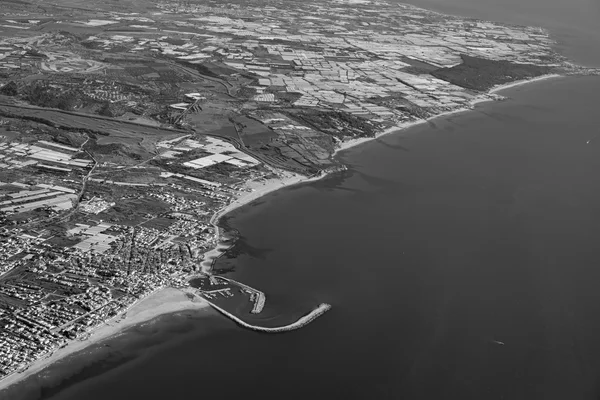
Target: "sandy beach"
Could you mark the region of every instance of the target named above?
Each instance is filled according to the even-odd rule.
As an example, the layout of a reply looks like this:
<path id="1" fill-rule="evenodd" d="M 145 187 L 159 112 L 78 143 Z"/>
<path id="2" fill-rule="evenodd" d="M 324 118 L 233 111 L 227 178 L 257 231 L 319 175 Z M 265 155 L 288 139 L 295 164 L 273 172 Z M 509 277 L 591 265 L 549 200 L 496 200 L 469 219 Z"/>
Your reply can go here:
<path id="1" fill-rule="evenodd" d="M 373 137 L 360 138 L 356 139 L 351 139 L 340 143 L 334 153 L 335 156 L 338 153 L 356 146 L 379 138 L 386 135 L 404 130 L 414 126 L 430 122 L 438 118 L 471 110 L 473 108 L 461 108 L 463 109 L 458 109 L 441 113 L 430 118 L 417 120 L 393 126 L 383 131 L 378 133 Z M 488 101 L 493 101 L 493 99 L 488 99 L 486 98 L 472 103 L 472 105 Z"/>
<path id="2" fill-rule="evenodd" d="M 53 363 L 68 356 L 84 349 L 92 344 L 100 342 L 118 334 L 127 328 L 150 320 L 161 315 L 187 310 L 195 310 L 209 307 L 208 303 L 196 295 L 193 301 L 186 296 L 186 292 L 193 293 L 191 289 L 184 290 L 172 288 L 162 288 L 133 304 L 126 312 L 125 318 L 120 314 L 93 330 L 86 340 L 73 340 L 66 346 L 56 350 L 50 355 L 36 361 L 25 371 L 20 373 L 15 373 L 5 378 L 0 381 L 0 391 L 24 379 L 41 371 Z"/>
<path id="3" fill-rule="evenodd" d="M 522 80 L 516 81 L 502 85 L 498 85 L 491 89 L 490 92 L 492 94 L 514 87 L 526 84 L 545 80 L 550 79 L 562 77 L 562 75 L 556 74 L 546 74 L 532 79 L 526 80 Z"/>
<path id="4" fill-rule="evenodd" d="M 286 171 L 282 171 L 279 178 L 270 179 L 262 182 L 256 181 L 247 182 L 246 187 L 253 190 L 243 194 L 226 206 L 216 212 L 211 218 L 210 223 L 215 227 L 217 246 L 205 253 L 201 266 L 203 272 L 209 273 L 214 261 L 233 245 L 220 243 L 221 235 L 221 229 L 218 225 L 219 221 L 222 217 L 236 209 L 252 202 L 271 192 L 300 183 L 305 183 L 318 180 L 324 178 L 327 174 L 321 174 L 316 176 L 310 177 Z"/>
<path id="5" fill-rule="evenodd" d="M 246 184 L 247 188 L 253 190 L 243 194 L 231 203 L 214 214 L 211 220 L 211 223 L 216 224 L 222 216 L 269 193 L 285 187 L 289 186 L 308 180 L 308 178 L 302 175 L 285 171 L 281 173 L 281 178 L 270 179 L 263 182 L 253 181 Z"/>
<path id="6" fill-rule="evenodd" d="M 502 100 L 504 97 L 496 93 L 511 88 L 539 81 L 561 77 L 563 75 L 555 74 L 547 74 L 535 78 L 515 81 L 510 83 L 495 86 L 487 93 L 483 93 L 471 101 L 468 107 L 461 108 L 454 110 L 441 113 L 426 119 L 421 119 L 397 125 L 389 128 L 377 134 L 373 137 L 365 138 L 352 139 L 339 143 L 334 155 L 338 153 L 366 142 L 377 139 L 388 134 L 401 131 L 417 125 L 424 124 L 439 118 L 472 110 L 477 104 L 492 101 Z"/>
<path id="7" fill-rule="evenodd" d="M 66 346 L 56 350 L 49 356 L 44 357 L 31 364 L 28 369 L 20 373 L 15 373 L 0 380 L 0 391 L 24 379 L 41 371 L 48 366 L 57 361 L 84 349 L 93 344 L 117 335 L 124 330 L 129 327 L 149 321 L 158 316 L 186 310 L 204 309 L 210 306 L 205 300 L 197 296 L 192 301 L 185 294 L 195 292 L 192 288 L 186 289 L 162 288 L 147 296 L 132 305 L 125 313 L 126 317 L 122 318 L 122 313 L 91 331 L 89 337 L 84 340 L 73 340 Z M 217 234 L 217 246 L 205 253 L 202 265 L 203 271 L 208 272 L 214 259 L 219 257 L 230 246 L 219 243 L 221 232 L 217 224 L 220 218 L 226 214 L 269 193 L 279 189 L 303 182 L 307 182 L 323 178 L 326 174 L 310 177 L 283 171 L 278 178 L 267 180 L 263 182 L 248 182 L 247 187 L 254 190 L 243 194 L 235 200 L 215 213 L 211 218 L 211 222 L 215 227 Z"/>
<path id="8" fill-rule="evenodd" d="M 209 273 L 215 260 L 233 245 L 220 243 L 221 234 L 218 222 L 224 215 L 269 193 L 291 185 L 308 182 L 321 179 L 328 174 L 323 174 L 312 177 L 308 177 L 290 172 L 283 171 L 280 178 L 271 179 L 263 182 L 254 181 L 246 183 L 248 188 L 253 190 L 243 194 L 235 200 L 215 213 L 209 222 L 214 226 L 216 234 L 216 246 L 205 253 L 201 266 L 203 272 Z M 529 83 L 555 78 L 563 76 L 558 74 L 548 74 L 531 79 L 521 80 L 493 87 L 488 93 L 483 93 L 473 99 L 467 107 L 441 113 L 426 119 L 421 119 L 393 126 L 377 134 L 373 137 L 368 137 L 352 139 L 338 143 L 333 156 L 345 150 L 392 133 L 401 131 L 417 125 L 427 123 L 439 118 L 472 110 L 478 104 L 486 102 L 502 100 L 504 97 L 495 93 L 504 90 Z"/>

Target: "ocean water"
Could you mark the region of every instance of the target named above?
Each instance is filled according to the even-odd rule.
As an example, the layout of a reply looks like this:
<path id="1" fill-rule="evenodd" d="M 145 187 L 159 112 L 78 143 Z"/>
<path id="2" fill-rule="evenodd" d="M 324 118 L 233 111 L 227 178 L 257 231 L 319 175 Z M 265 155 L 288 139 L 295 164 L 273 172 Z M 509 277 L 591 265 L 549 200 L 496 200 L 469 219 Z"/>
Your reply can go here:
<path id="1" fill-rule="evenodd" d="M 227 223 L 244 234 L 239 246 L 246 253 L 236 259 L 230 275 L 266 292 L 269 307 L 297 309 L 325 301 L 334 305 L 332 310 L 300 331 L 271 335 L 247 331 L 218 316 L 190 321 L 190 331 L 145 354 L 94 377 L 84 376 L 50 398 L 54 400 L 206 397 L 230 399 L 241 397 L 271 399 L 283 398 L 420 399 L 436 398 L 489 399 L 594 399 L 600 395 L 600 332 L 599 249 L 600 229 L 600 132 L 595 118 L 600 92 L 600 77 L 552 79 L 507 91 L 512 100 L 479 106 L 475 111 L 440 119 L 353 149 L 340 155 L 350 170 L 315 183 L 282 190 L 234 213 Z"/>
<path id="2" fill-rule="evenodd" d="M 315 183 L 281 190 L 235 212 L 226 222 L 244 235 L 238 248 L 243 254 L 234 260 L 223 260 L 219 267 L 232 269 L 229 275 L 266 292 L 267 306 L 280 312 L 306 310 L 321 302 L 331 303 L 334 309 L 299 331 L 272 335 L 247 331 L 219 316 L 165 320 L 133 335 L 129 345 L 116 346 L 105 358 L 83 356 L 52 371 L 52 378 L 28 380 L 25 391 L 10 393 L 10 399 L 94 400 L 99 399 L 167 399 L 191 396 L 218 398 L 311 399 L 339 398 L 362 399 L 597 399 L 600 395 L 600 289 L 600 249 L 597 244 L 600 237 L 600 132 L 597 121 L 600 77 L 547 80 L 507 91 L 510 101 L 478 105 L 475 111 L 440 119 L 341 153 L 350 170 Z M 412 0 L 414 4 L 460 15 L 547 27 L 559 38 L 561 52 L 583 64 L 600 66 L 598 4 L 589 0 L 562 1 Z"/>

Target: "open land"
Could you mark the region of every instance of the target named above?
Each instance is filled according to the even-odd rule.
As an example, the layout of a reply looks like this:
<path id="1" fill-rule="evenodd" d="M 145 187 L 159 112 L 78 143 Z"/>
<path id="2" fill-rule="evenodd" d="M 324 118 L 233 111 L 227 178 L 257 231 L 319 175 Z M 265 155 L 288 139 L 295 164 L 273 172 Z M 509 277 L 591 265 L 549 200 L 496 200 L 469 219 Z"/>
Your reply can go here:
<path id="1" fill-rule="evenodd" d="M 62 355 L 126 326 L 164 312 L 204 305 L 179 299 L 178 289 L 203 297 L 238 319 L 259 321 L 267 297 L 258 290 L 230 282 L 225 289 L 190 289 L 190 278 L 215 279 L 212 263 L 236 238 L 218 227 L 220 216 L 271 191 L 345 169 L 334 156 L 337 150 L 443 115 L 470 109 L 479 102 L 503 99 L 495 91 L 518 83 L 565 74 L 598 74 L 596 70 L 577 67 L 554 51 L 554 42 L 543 29 L 452 17 L 402 4 L 380 1 L 285 2 L 281 1 L 219 2 L 210 0 L 128 1 L 90 6 L 83 0 L 58 0 L 50 4 L 39 1 L 7 3 L 0 17 L 0 343 L 0 387 L 36 370 Z M 151 304 L 157 291 L 169 294 L 158 307 L 141 311 L 122 322 L 110 324 L 134 304 Z"/>

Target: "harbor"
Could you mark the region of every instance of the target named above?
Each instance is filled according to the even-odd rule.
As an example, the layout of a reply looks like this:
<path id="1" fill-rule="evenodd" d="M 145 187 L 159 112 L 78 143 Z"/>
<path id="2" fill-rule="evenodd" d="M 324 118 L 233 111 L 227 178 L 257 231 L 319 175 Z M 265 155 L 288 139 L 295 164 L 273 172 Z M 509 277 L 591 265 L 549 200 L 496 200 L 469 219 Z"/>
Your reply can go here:
<path id="1" fill-rule="evenodd" d="M 289 322 L 290 316 L 285 316 L 285 320 L 280 317 L 275 318 L 271 315 L 261 315 L 267 301 L 265 294 L 261 291 L 232 279 L 223 276 L 211 275 L 199 275 L 190 281 L 191 286 L 196 288 L 196 294 L 206 301 L 213 308 L 242 327 L 260 332 L 271 333 L 280 333 L 301 328 L 331 309 L 331 305 L 323 302 L 309 312 L 300 316 L 295 320 Z"/>
<path id="2" fill-rule="evenodd" d="M 207 300 L 210 305 L 218 311 L 234 321 L 241 326 L 245 328 L 261 332 L 270 333 L 280 333 L 295 330 L 305 326 L 323 314 L 331 309 L 331 304 L 323 303 L 306 315 L 302 317 L 295 322 L 286 326 L 276 327 L 265 327 L 249 324 L 234 315 L 230 313 L 208 300 Z"/>

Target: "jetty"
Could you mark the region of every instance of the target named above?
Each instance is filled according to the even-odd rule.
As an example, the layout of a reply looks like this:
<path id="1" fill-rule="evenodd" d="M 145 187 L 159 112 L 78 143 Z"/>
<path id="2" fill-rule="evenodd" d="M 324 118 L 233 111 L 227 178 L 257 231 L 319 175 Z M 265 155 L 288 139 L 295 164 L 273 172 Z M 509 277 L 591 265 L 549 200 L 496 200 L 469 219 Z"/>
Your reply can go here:
<path id="1" fill-rule="evenodd" d="M 259 314 L 263 310 L 266 299 L 266 298 L 263 292 L 258 291 L 254 293 L 255 295 L 253 310 L 250 312 L 254 314 Z"/>
<path id="2" fill-rule="evenodd" d="M 230 284 L 239 286 L 249 294 L 254 305 L 251 313 L 255 314 L 259 314 L 263 309 L 266 301 L 266 297 L 263 292 L 242 283 L 229 278 L 223 276 L 219 276 L 218 279 L 224 280 Z M 214 284 L 213 279 L 216 281 L 215 277 L 211 275 L 211 284 Z"/>
<path id="3" fill-rule="evenodd" d="M 305 326 L 326 312 L 331 309 L 331 305 L 326 303 L 322 303 L 309 313 L 303 316 L 293 323 L 279 327 L 264 327 L 250 324 L 244 321 L 220 307 L 215 304 L 207 298 L 206 300 L 214 309 L 231 319 L 239 325 L 245 328 L 261 332 L 270 333 L 278 333 L 295 330 Z"/>

